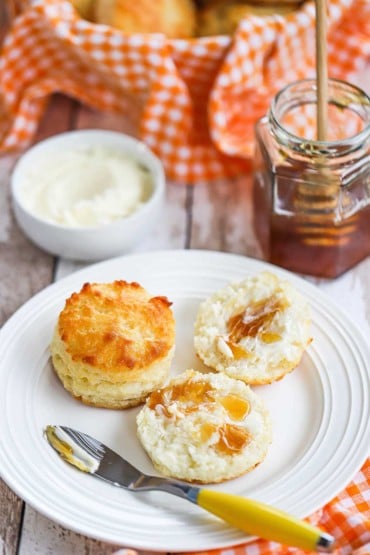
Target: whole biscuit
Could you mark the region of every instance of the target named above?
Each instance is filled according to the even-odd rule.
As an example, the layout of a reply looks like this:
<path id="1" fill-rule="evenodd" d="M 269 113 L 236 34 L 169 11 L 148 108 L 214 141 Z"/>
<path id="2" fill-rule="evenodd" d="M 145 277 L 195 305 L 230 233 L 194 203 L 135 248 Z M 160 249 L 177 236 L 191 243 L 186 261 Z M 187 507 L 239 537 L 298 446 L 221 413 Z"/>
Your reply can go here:
<path id="1" fill-rule="evenodd" d="M 185 38 L 194 36 L 195 32 L 196 18 L 196 10 L 193 0 L 134 0 L 95 0 L 94 5 L 94 19 L 96 23 L 106 24 L 119 29 L 126 33 L 163 33 L 169 38 Z"/>
<path id="2" fill-rule="evenodd" d="M 174 352 L 175 324 L 170 302 L 163 296 L 152 297 L 140 284 L 121 280 L 110 283 L 86 283 L 78 293 L 73 293 L 67 300 L 60 314 L 51 344 L 51 351 L 53 366 L 66 390 L 86 404 L 100 407 L 115 408 L 124 408 L 136 405 L 143 401 L 149 393 L 163 384 L 167 377 Z"/>

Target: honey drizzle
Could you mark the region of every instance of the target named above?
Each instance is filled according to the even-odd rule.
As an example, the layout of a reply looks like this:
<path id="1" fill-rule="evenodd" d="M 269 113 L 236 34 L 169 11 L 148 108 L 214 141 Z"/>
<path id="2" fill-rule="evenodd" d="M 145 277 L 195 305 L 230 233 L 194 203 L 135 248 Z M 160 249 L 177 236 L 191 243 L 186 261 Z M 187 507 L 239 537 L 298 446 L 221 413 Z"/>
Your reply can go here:
<path id="1" fill-rule="evenodd" d="M 232 393 L 222 396 L 217 396 L 217 391 L 209 384 L 205 382 L 189 380 L 183 383 L 171 385 L 155 391 L 149 397 L 147 403 L 149 408 L 158 412 L 168 418 L 175 418 L 168 408 L 171 403 L 178 401 L 182 404 L 181 411 L 184 415 L 198 411 L 201 406 L 204 408 L 208 405 L 210 410 L 217 403 L 221 404 L 230 419 L 234 421 L 243 421 L 251 409 L 248 401 Z M 216 443 L 211 445 L 218 452 L 224 454 L 235 454 L 242 451 L 245 446 L 250 440 L 250 435 L 243 427 L 233 424 L 225 423 L 218 425 L 211 423 L 203 423 L 200 429 L 200 438 L 203 443 L 209 441 L 214 433 L 218 433 L 218 438 Z"/>
<path id="2" fill-rule="evenodd" d="M 220 453 L 231 454 L 235 454 L 241 452 L 245 447 L 250 440 L 250 435 L 247 430 L 239 426 L 234 425 L 226 423 L 218 427 L 218 431 L 220 436 L 218 441 L 216 445 L 216 450 Z"/>
<path id="3" fill-rule="evenodd" d="M 237 421 L 242 421 L 246 417 L 250 410 L 250 406 L 248 402 L 244 399 L 238 396 L 233 394 L 228 395 L 220 398 L 219 400 L 220 404 L 224 407 L 228 415 L 232 420 Z"/>
<path id="4" fill-rule="evenodd" d="M 155 391 L 151 394 L 148 400 L 148 405 L 150 409 L 155 410 L 157 406 L 161 406 L 163 415 L 170 419 L 172 416 L 168 409 L 168 405 L 175 401 L 187 405 L 182 409 L 185 414 L 196 411 L 199 405 L 209 403 L 214 399 L 213 395 L 214 389 L 211 385 L 205 382 L 189 380 L 185 382 L 171 385 Z"/>
<path id="5" fill-rule="evenodd" d="M 276 342 L 282 339 L 282 337 L 280 334 L 271 332 L 263 332 L 261 335 L 261 339 L 263 342 L 268 344 Z"/>
<path id="6" fill-rule="evenodd" d="M 218 453 L 231 455 L 232 454 L 236 454 L 242 451 L 249 442 L 251 437 L 248 431 L 244 428 L 233 424 L 225 423 L 219 426 L 211 423 L 204 423 L 201 428 L 201 440 L 205 442 L 210 440 L 213 434 L 218 433 L 218 439 L 216 443 L 212 445 Z"/>
<path id="7" fill-rule="evenodd" d="M 229 318 L 227 325 L 227 330 L 229 334 L 229 339 L 232 344 L 237 345 L 244 337 L 255 337 L 260 335 L 262 340 L 264 340 L 264 335 L 276 314 L 288 306 L 283 301 L 275 296 L 271 296 L 266 299 L 261 300 L 251 304 L 243 311 Z M 271 342 L 271 336 L 266 336 L 266 343 Z M 275 336 L 274 340 L 277 341 L 279 338 Z"/>
<path id="8" fill-rule="evenodd" d="M 225 342 L 226 344 L 230 349 L 232 353 L 235 360 L 239 360 L 245 358 L 249 358 L 252 356 L 251 353 L 242 347 L 231 341 L 226 340 Z"/>

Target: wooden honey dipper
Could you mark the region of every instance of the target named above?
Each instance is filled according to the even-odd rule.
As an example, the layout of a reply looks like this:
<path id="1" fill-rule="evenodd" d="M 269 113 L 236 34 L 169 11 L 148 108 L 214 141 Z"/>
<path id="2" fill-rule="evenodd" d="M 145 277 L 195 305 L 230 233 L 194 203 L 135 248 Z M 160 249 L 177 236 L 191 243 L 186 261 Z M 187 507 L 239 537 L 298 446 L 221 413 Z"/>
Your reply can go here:
<path id="1" fill-rule="evenodd" d="M 316 173 L 304 177 L 303 182 L 298 185 L 295 196 L 295 207 L 302 216 L 296 223 L 295 230 L 301 237 L 302 242 L 307 245 L 326 246 L 342 246 L 350 243 L 352 234 L 356 231 L 356 214 L 343 221 L 335 222 L 335 216 L 340 190 L 340 180 L 325 167 L 319 168 L 326 158 L 322 157 L 322 161 L 318 157 Z M 328 106 L 329 102 L 328 83 L 327 50 L 327 13 L 326 0 L 316 0 L 316 73 L 317 95 L 317 141 L 327 141 L 328 131 Z"/>

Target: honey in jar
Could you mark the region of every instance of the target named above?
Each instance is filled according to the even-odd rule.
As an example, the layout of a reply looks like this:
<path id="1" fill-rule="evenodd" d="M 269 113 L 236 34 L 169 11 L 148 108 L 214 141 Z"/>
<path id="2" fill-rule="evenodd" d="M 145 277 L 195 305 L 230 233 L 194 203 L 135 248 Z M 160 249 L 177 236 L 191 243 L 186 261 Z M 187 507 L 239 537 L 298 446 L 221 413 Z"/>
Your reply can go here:
<path id="1" fill-rule="evenodd" d="M 275 264 L 298 273 L 330 278 L 338 277 L 370 254 L 370 97 L 356 86 L 330 78 L 328 94 L 328 132 L 326 141 L 316 141 L 316 119 L 317 89 L 315 80 L 308 79 L 290 84 L 276 95 L 266 116 L 259 120 L 256 126 L 256 148 L 253 199 L 254 228 L 266 259 Z"/>

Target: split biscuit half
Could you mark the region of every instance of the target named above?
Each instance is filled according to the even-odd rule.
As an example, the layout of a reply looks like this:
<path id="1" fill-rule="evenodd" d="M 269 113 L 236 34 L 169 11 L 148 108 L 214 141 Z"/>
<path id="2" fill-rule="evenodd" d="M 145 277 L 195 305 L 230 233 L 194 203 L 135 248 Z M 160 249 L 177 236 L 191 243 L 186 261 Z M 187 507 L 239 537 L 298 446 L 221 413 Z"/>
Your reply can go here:
<path id="1" fill-rule="evenodd" d="M 191 370 L 187 370 L 163 388 L 152 393 L 137 416 L 137 432 L 140 441 L 153 463 L 156 470 L 166 476 L 196 483 L 216 483 L 237 477 L 251 470 L 265 458 L 271 441 L 271 423 L 269 414 L 262 401 L 244 382 L 216 373 L 202 373 Z"/>
<path id="2" fill-rule="evenodd" d="M 267 384 L 280 379 L 297 367 L 307 346 L 311 341 L 311 312 L 307 300 L 287 281 L 270 272 L 262 272 L 256 275 L 248 277 L 239 282 L 232 283 L 217 291 L 201 303 L 195 321 L 194 344 L 197 355 L 209 367 L 252 385 Z"/>

